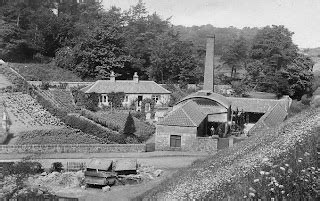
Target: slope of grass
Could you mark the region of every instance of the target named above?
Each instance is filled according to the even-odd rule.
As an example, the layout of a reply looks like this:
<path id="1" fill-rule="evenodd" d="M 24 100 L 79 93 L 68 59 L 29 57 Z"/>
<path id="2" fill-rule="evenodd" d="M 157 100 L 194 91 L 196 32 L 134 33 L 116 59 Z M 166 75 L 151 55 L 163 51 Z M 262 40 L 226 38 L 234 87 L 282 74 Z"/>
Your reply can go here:
<path id="1" fill-rule="evenodd" d="M 260 198 L 269 200 L 273 197 L 277 200 L 285 198 L 287 200 L 303 200 L 307 199 L 312 200 L 317 198 L 316 191 L 311 189 L 319 189 L 319 178 L 315 174 L 320 170 L 315 168 L 317 155 L 315 138 L 320 130 L 319 126 L 320 116 L 320 109 L 314 109 L 305 111 L 289 119 L 279 127 L 258 132 L 247 140 L 236 144 L 233 148 L 221 151 L 215 155 L 196 162 L 191 166 L 185 169 L 181 170 L 170 178 L 164 181 L 155 188 L 138 198 L 150 198 L 158 200 L 203 199 L 219 200 L 224 199 L 236 200 L 251 197 L 255 199 Z M 268 175 L 264 174 L 268 171 Z"/>
<path id="2" fill-rule="evenodd" d="M 93 136 L 84 133 L 79 130 L 67 128 L 66 128 L 61 129 L 41 130 L 28 131 L 20 133 L 19 137 L 16 143 L 16 144 L 20 145 L 31 144 L 100 144 L 101 140 Z"/>
<path id="3" fill-rule="evenodd" d="M 128 116 L 128 112 L 119 112 L 113 111 L 115 112 L 100 111 L 95 113 L 85 110 L 82 113 L 84 116 L 100 124 L 109 128 L 110 129 L 121 132 L 124 128 Z M 133 117 L 136 130 L 135 135 L 139 137 L 144 141 L 148 139 L 155 131 L 155 130 L 154 126 L 152 126 L 146 123 L 141 121 L 137 118 Z"/>
<path id="4" fill-rule="evenodd" d="M 31 81 L 62 81 L 60 82 L 67 81 L 71 82 L 74 81 L 83 81 L 77 75 L 70 71 L 56 67 L 54 63 L 45 64 L 29 63 L 9 63 L 9 67 L 13 68 L 15 70 L 25 78 L 26 80 Z"/>

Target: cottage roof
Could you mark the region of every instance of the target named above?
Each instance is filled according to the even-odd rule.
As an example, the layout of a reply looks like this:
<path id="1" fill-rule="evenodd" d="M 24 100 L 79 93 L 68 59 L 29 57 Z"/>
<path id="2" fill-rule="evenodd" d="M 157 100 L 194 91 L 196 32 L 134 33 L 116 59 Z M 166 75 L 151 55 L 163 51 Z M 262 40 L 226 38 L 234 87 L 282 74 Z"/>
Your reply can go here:
<path id="1" fill-rule="evenodd" d="M 224 96 L 217 93 L 216 93 L 209 91 L 202 90 L 188 96 L 184 98 L 180 101 L 177 104 L 190 99 L 194 99 L 199 98 L 212 100 L 218 103 L 226 108 L 229 108 L 230 106 L 230 101 Z"/>
<path id="2" fill-rule="evenodd" d="M 153 81 L 138 81 L 138 82 L 131 80 L 118 80 L 114 81 L 108 80 L 98 80 L 93 84 L 82 89 L 85 93 L 100 93 L 105 94 L 103 93 L 119 92 L 123 92 L 127 94 L 170 94 L 171 92 L 162 87 Z"/>
<path id="3" fill-rule="evenodd" d="M 231 101 L 232 105 L 231 103 L 232 110 L 237 110 L 237 109 L 245 112 L 264 113 L 265 113 L 272 108 L 278 103 L 284 100 L 266 99 L 248 98 L 228 97 L 226 98 L 230 101 Z"/>
<path id="4" fill-rule="evenodd" d="M 206 118 L 207 114 L 203 113 L 201 108 L 198 105 L 198 104 L 191 100 L 190 100 L 177 109 L 169 113 L 162 121 L 158 122 L 159 125 L 177 126 L 188 127 L 198 127 L 205 118 Z"/>

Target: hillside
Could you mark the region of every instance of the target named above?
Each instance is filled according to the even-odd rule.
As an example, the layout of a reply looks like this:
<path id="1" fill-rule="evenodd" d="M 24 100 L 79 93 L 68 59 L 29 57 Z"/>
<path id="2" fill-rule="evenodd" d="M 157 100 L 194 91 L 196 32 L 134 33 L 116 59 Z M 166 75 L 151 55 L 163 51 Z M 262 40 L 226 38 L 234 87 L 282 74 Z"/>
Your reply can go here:
<path id="1" fill-rule="evenodd" d="M 320 47 L 316 48 L 309 48 L 301 50 L 307 55 L 310 56 L 315 63 L 313 70 L 315 72 L 319 71 L 320 73 Z"/>
<path id="2" fill-rule="evenodd" d="M 53 62 L 51 63 L 46 64 L 32 63 L 9 63 L 9 67 L 13 68 L 15 70 L 25 78 L 26 80 L 31 81 L 62 81 L 60 82 L 66 81 L 70 82 L 75 81 L 75 82 L 79 81 L 83 81 L 77 75 L 70 71 L 60 68 L 56 67 L 54 63 Z"/>
<path id="3" fill-rule="evenodd" d="M 12 134 L 11 138 L 14 138 L 9 141 L 10 144 L 14 144 L 20 132 L 24 131 L 28 131 L 46 129 L 55 129 L 60 128 L 65 126 L 60 120 L 53 116 L 41 106 L 30 96 L 26 94 L 18 93 L 5 94 L 0 94 L 0 102 L 3 102 L 6 106 L 6 110 L 8 114 L 11 124 L 9 132 Z"/>
<path id="4" fill-rule="evenodd" d="M 247 140 L 237 144 L 231 149 L 220 151 L 217 154 L 206 159 L 195 162 L 191 167 L 181 170 L 170 178 L 160 184 L 155 188 L 140 197 L 164 200 L 185 199 L 227 199 L 236 200 L 240 198 L 249 198 L 249 196 L 257 198 L 262 194 L 273 196 L 277 195 L 288 200 L 295 200 L 299 198 L 310 191 L 308 180 L 301 182 L 300 178 L 309 178 L 305 171 L 309 171 L 312 178 L 316 180 L 317 176 L 313 178 L 314 172 L 316 153 L 315 148 L 316 136 L 319 143 L 319 136 L 320 108 L 306 111 L 288 120 L 278 127 L 273 129 L 264 130 L 255 134 Z M 271 177 L 276 178 L 277 185 L 271 181 L 271 186 L 267 185 Z M 268 172 L 269 177 L 264 177 L 265 172 Z M 298 182 L 298 186 L 294 187 L 294 181 Z M 316 189 L 320 187 L 316 184 L 312 187 Z M 271 187 L 274 192 L 268 193 Z M 281 188 L 284 192 L 289 194 L 283 195 Z M 315 199 L 314 191 L 312 195 Z"/>

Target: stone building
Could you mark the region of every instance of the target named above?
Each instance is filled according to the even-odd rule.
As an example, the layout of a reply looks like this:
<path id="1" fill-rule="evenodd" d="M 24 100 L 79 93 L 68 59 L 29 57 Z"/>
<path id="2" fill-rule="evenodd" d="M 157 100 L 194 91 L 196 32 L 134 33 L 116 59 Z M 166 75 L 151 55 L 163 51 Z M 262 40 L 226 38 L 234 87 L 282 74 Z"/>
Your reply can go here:
<path id="1" fill-rule="evenodd" d="M 110 80 L 99 80 L 92 84 L 80 90 L 88 94 L 91 93 L 95 93 L 99 94 L 99 106 L 109 106 L 108 94 L 112 92 L 124 92 L 125 94 L 124 100 L 122 104 L 125 107 L 129 107 L 133 104 L 137 104 L 136 107 L 137 108 L 141 107 L 141 104 L 144 99 L 154 99 L 156 106 L 166 105 L 170 100 L 170 96 L 171 92 L 167 90 L 153 81 L 149 81 L 139 80 L 137 73 L 135 73 L 132 80 L 116 80 L 114 72 L 111 71 Z"/>

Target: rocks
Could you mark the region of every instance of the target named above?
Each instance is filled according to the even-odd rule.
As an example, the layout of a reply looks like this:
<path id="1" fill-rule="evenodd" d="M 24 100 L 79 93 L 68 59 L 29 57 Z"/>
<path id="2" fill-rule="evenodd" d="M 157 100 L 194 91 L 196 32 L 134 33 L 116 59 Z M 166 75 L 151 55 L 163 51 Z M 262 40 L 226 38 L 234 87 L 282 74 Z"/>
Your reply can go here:
<path id="1" fill-rule="evenodd" d="M 159 177 L 163 172 L 163 170 L 157 169 L 153 174 L 157 177 Z"/>
<path id="2" fill-rule="evenodd" d="M 107 192 L 111 190 L 110 186 L 106 186 L 102 188 L 103 193 L 104 192 Z"/>

